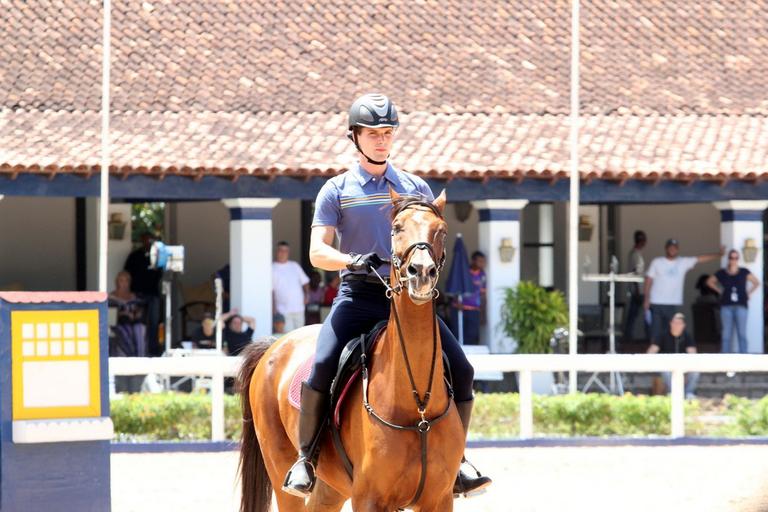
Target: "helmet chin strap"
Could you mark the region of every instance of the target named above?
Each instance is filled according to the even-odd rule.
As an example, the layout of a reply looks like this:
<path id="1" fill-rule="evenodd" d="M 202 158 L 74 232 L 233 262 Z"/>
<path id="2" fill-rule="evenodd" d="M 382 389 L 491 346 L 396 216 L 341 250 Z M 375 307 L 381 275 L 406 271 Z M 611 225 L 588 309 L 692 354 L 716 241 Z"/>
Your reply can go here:
<path id="1" fill-rule="evenodd" d="M 359 144 L 357 139 L 357 135 L 353 130 L 352 135 L 352 139 L 357 149 L 366 159 L 370 163 L 376 165 L 382 165 L 386 164 L 387 160 L 379 161 L 374 160 L 364 153 Z M 390 155 L 387 155 L 387 159 L 388 157 Z"/>

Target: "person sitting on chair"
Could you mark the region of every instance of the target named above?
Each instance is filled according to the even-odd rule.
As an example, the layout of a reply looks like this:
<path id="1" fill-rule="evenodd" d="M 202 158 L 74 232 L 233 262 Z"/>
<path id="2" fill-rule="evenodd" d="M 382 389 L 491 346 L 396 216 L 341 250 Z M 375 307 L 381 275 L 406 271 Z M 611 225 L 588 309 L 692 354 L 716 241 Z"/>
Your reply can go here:
<path id="1" fill-rule="evenodd" d="M 695 342 L 686 330 L 685 316 L 679 312 L 674 314 L 669 324 L 667 329 L 663 331 L 658 341 L 653 341 L 647 351 L 648 354 L 661 353 L 689 353 L 693 354 L 697 353 L 697 348 Z M 695 392 L 699 377 L 699 372 L 689 372 L 685 374 L 685 396 L 690 399 L 695 397 Z M 664 380 L 667 390 L 671 389 L 671 372 L 662 372 L 662 376 Z"/>
<path id="2" fill-rule="evenodd" d="M 253 341 L 254 331 L 256 324 L 253 317 L 240 315 L 236 307 L 233 310 L 221 316 L 221 320 L 224 324 L 222 335 L 228 354 L 232 356 L 237 355 L 250 343 Z M 248 326 L 246 330 L 242 331 L 244 322 Z"/>
<path id="3" fill-rule="evenodd" d="M 387 288 L 372 271 L 377 269 L 386 282 L 391 268 L 382 261 L 391 254 L 390 188 L 402 195 L 421 197 L 432 202 L 434 198 L 431 189 L 421 178 L 394 168 L 388 161 L 396 129 L 399 124 L 396 108 L 388 98 L 379 94 L 368 94 L 356 99 L 349 112 L 348 135 L 359 152 L 359 164 L 325 183 L 317 197 L 310 242 L 310 258 L 312 265 L 327 271 L 341 271 L 342 283 L 331 310 L 319 333 L 313 369 L 307 382 L 303 382 L 299 423 L 299 458 L 287 474 L 283 487 L 285 492 L 302 497 L 311 494 L 315 481 L 313 445 L 320 432 L 329 404 L 328 394 L 342 350 L 348 341 L 368 331 L 390 315 L 390 303 L 385 294 Z M 469 428 L 473 399 L 473 369 L 456 339 L 440 319 L 439 328 L 443 349 L 449 360 L 454 381 L 455 403 L 466 435 Z M 472 476 L 461 469 L 454 484 L 454 494 L 465 494 L 482 489 L 492 482 L 487 476 Z M 339 240 L 339 251 L 332 245 L 336 234 Z"/>
<path id="4" fill-rule="evenodd" d="M 212 314 L 206 312 L 200 326 L 192 333 L 191 340 L 196 343 L 200 347 L 207 348 L 216 347 L 216 337 L 215 322 Z"/>

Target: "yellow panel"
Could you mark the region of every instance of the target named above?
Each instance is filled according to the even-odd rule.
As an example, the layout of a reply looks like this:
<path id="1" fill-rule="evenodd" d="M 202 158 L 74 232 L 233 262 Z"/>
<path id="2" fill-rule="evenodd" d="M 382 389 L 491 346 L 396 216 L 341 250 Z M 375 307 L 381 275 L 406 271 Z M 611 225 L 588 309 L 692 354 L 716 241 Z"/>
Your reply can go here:
<path id="1" fill-rule="evenodd" d="M 101 417 L 99 310 L 95 309 L 88 310 L 65 310 L 11 311 L 12 357 L 12 407 L 14 420 L 86 417 Z M 46 367 L 55 369 L 55 362 L 86 361 L 89 375 L 87 396 L 88 401 L 87 405 L 70 406 L 53 406 L 28 407 L 24 405 L 24 363 L 46 362 Z M 61 386 L 52 374 L 50 382 L 40 382 L 39 386 Z M 71 368 L 72 364 L 62 365 Z"/>

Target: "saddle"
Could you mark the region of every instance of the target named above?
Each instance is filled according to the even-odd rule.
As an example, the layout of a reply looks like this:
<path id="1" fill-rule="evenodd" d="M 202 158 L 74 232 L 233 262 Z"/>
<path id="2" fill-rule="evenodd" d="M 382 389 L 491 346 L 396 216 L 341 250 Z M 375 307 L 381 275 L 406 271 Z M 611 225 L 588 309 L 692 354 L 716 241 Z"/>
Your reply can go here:
<path id="1" fill-rule="evenodd" d="M 386 325 L 388 321 L 380 321 L 369 332 L 351 340 L 345 346 L 339 359 L 336 375 L 331 384 L 330 393 L 331 409 L 333 422 L 338 429 L 340 425 L 341 407 L 350 389 L 360 375 L 361 367 L 361 358 L 363 346 L 365 346 L 366 353 L 370 353 L 374 347 Z M 314 354 L 301 364 L 294 375 L 289 390 L 289 402 L 295 409 L 300 409 L 301 383 L 309 378 L 314 361 Z"/>
<path id="2" fill-rule="evenodd" d="M 348 342 L 340 356 L 336 374 L 332 382 L 330 390 L 330 409 L 331 413 L 320 430 L 330 429 L 334 445 L 341 458 L 347 472 L 351 479 L 353 467 L 342 442 L 340 433 L 342 409 L 353 385 L 359 383 L 362 366 L 361 356 L 365 353 L 370 365 L 370 355 L 379 340 L 384 329 L 387 325 L 387 320 L 381 320 L 370 331 Z M 300 409 L 301 384 L 309 378 L 314 361 L 314 354 L 301 364 L 293 376 L 289 390 L 289 402 L 295 409 Z M 452 377 L 448 359 L 444 351 L 442 355 L 445 372 L 444 378 L 452 388 Z"/>

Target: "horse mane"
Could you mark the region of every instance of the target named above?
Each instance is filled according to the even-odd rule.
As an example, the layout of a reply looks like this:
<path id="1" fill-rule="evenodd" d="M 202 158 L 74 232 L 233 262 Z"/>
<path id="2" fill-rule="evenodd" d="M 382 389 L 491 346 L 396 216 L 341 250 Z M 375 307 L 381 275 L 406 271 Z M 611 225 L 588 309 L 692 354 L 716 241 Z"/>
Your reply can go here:
<path id="1" fill-rule="evenodd" d="M 414 206 L 423 206 L 429 208 L 436 216 L 442 220 L 444 220 L 444 216 L 436 206 L 424 196 L 401 196 L 401 198 L 393 201 L 393 205 L 391 217 L 393 220 L 401 213 L 405 210 Z"/>

